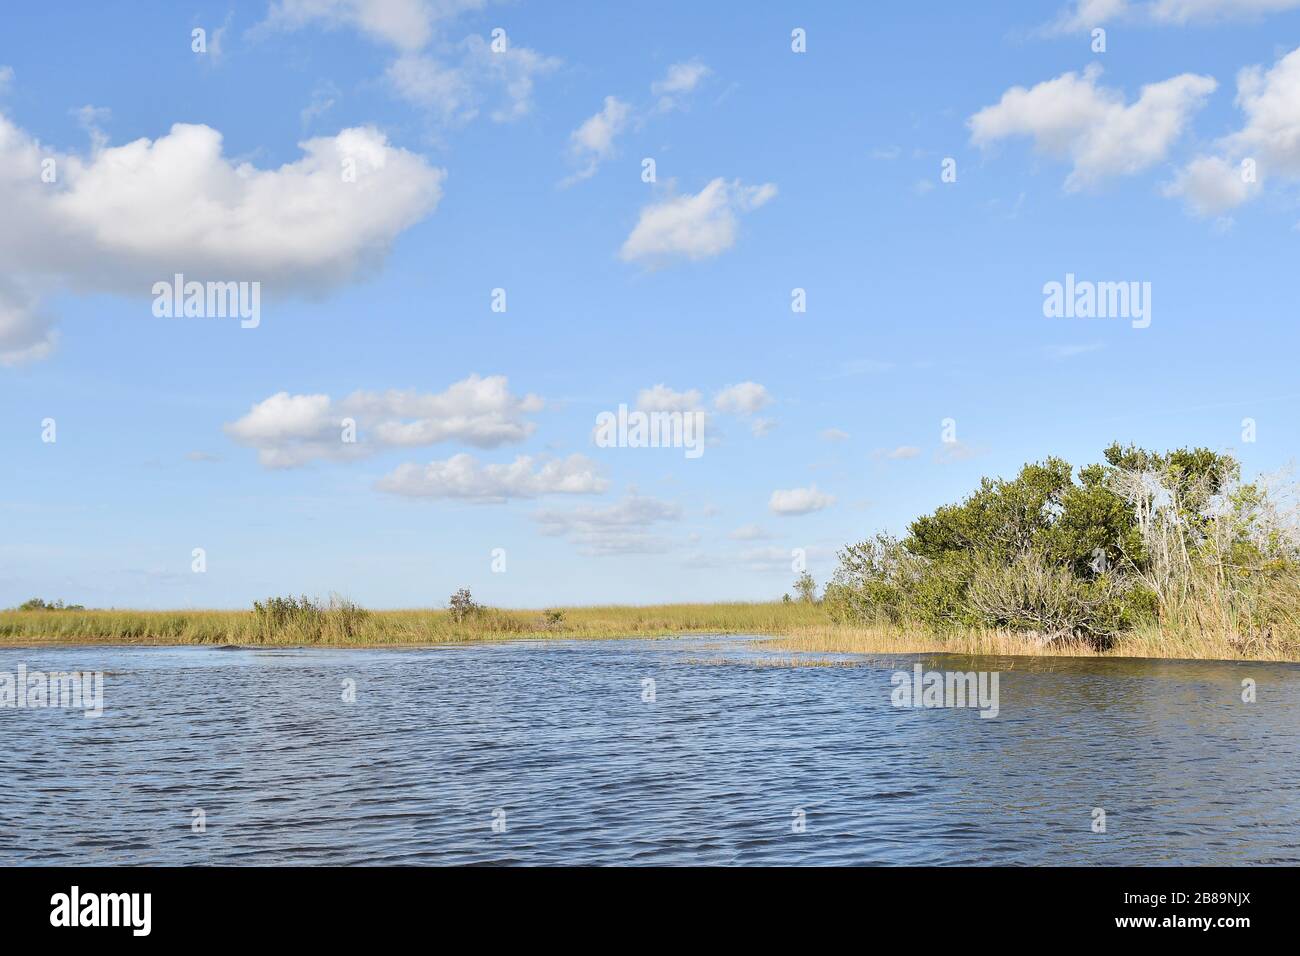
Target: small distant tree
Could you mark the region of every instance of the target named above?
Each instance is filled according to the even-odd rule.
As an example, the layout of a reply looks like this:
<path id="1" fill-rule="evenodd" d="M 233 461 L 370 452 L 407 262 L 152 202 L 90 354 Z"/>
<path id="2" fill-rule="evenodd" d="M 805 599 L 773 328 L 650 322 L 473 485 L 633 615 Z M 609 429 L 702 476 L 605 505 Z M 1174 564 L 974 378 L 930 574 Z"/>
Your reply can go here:
<path id="1" fill-rule="evenodd" d="M 85 610 L 84 605 L 72 604 L 67 604 L 61 599 L 52 602 L 48 602 L 40 598 L 33 598 L 20 605 L 18 610 L 27 611 L 37 611 L 46 610 L 50 611 L 67 610 Z"/>
<path id="2" fill-rule="evenodd" d="M 805 603 L 815 603 L 816 599 L 816 591 L 817 587 L 814 578 L 805 570 L 794 583 L 794 589 L 798 595 L 799 601 Z"/>
<path id="3" fill-rule="evenodd" d="M 454 621 L 460 623 L 472 616 L 476 616 L 482 612 L 483 607 L 473 600 L 470 588 L 464 587 L 457 590 L 451 597 L 448 604 L 448 608 Z"/>

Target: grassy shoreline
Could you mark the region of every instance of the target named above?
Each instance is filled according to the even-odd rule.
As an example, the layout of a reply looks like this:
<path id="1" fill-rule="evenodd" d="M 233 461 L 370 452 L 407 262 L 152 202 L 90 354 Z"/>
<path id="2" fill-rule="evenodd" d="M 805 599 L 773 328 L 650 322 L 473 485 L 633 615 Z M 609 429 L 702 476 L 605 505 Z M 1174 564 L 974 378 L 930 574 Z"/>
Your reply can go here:
<path id="1" fill-rule="evenodd" d="M 1206 660 L 1247 660 L 1300 662 L 1300 646 L 1242 641 L 1229 633 L 1147 628 L 1122 634 L 1104 651 L 1075 640 L 1042 644 L 1035 636 L 1012 631 L 968 629 L 941 632 L 914 626 L 858 626 L 834 624 L 822 605 L 798 603 L 738 603 L 570 607 L 546 611 L 488 609 L 458 621 L 449 611 L 424 609 L 362 612 L 347 620 L 333 618 L 329 611 L 307 631 L 298 622 L 271 629 L 252 612 L 201 610 L 159 611 L 106 610 L 0 611 L 0 647 L 32 647 L 70 645 L 208 645 L 318 646 L 346 648 L 409 647 L 547 639 L 605 639 L 691 635 L 753 635 L 773 638 L 763 648 L 794 653 L 952 653 L 974 655 L 1053 657 L 1129 657 Z"/>

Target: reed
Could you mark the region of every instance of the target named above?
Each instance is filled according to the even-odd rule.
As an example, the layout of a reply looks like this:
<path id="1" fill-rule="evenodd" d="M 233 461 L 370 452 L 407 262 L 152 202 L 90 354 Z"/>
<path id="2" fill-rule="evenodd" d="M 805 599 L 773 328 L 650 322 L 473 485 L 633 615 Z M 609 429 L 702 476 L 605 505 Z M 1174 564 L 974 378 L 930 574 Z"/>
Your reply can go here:
<path id="1" fill-rule="evenodd" d="M 19 610 L 0 612 L 0 645 L 69 644 L 252 644 L 361 646 L 374 645 L 428 645 L 521 639 L 588 639 L 667 636 L 682 634 L 782 634 L 792 627 L 829 622 L 829 618 L 819 605 L 781 602 L 568 607 L 539 610 L 505 610 L 484 608 L 468 613 L 429 609 L 363 611 L 345 602 L 320 607 L 287 599 L 277 603 L 267 602 L 254 611 Z"/>
<path id="2" fill-rule="evenodd" d="M 1188 605 L 1184 615 L 1119 635 L 1103 650 L 1083 640 L 1044 641 L 1032 633 L 990 629 L 936 630 L 918 625 L 835 625 L 823 605 L 799 602 L 685 604 L 563 607 L 540 610 L 483 609 L 467 614 L 428 609 L 364 611 L 344 601 L 306 608 L 285 602 L 277 610 L 229 611 L 41 610 L 0 612 L 0 646 L 111 644 L 145 645 L 418 646 L 492 642 L 509 640 L 647 638 L 681 635 L 748 635 L 772 637 L 761 646 L 764 651 L 797 654 L 953 653 L 971 655 L 1102 657 L 1300 661 L 1300 634 L 1291 626 L 1266 630 L 1234 628 L 1231 619 L 1208 604 L 1198 608 Z"/>

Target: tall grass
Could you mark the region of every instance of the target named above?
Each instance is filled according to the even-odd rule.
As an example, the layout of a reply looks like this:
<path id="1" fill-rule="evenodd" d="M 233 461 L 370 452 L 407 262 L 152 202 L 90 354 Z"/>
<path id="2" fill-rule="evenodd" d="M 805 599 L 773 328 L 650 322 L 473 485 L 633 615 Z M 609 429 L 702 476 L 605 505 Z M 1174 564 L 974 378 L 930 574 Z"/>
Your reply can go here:
<path id="1" fill-rule="evenodd" d="M 1034 633 L 986 628 L 933 629 L 919 625 L 840 625 L 832 622 L 824 605 L 794 602 L 568 607 L 539 610 L 482 609 L 459 620 L 448 610 L 363 611 L 345 602 L 304 607 L 297 600 L 294 608 L 258 611 L 141 611 L 117 610 L 0 612 L 0 645 L 77 644 L 416 646 L 528 639 L 596 639 L 690 635 L 741 635 L 774 636 L 763 648 L 796 653 L 954 653 L 974 655 L 1132 657 L 1300 661 L 1300 637 L 1293 628 L 1245 633 L 1209 613 L 1209 608 L 1187 606 L 1190 617 L 1153 624 L 1120 635 L 1103 650 L 1085 639 L 1045 641 Z M 1293 593 L 1273 600 L 1295 600 Z"/>
<path id="2" fill-rule="evenodd" d="M 1232 632 L 1149 626 L 1122 633 L 1103 648 L 1085 638 L 1060 639 L 1045 641 L 1035 634 L 1009 630 L 965 628 L 940 631 L 898 625 L 847 626 L 833 625 L 797 627 L 763 645 L 765 649 L 794 652 L 882 654 L 899 653 L 948 653 L 969 655 L 1074 657 L 1122 657 L 1194 660 L 1239 660 L 1300 661 L 1300 644 L 1295 641 L 1245 641 Z"/>
<path id="3" fill-rule="evenodd" d="M 683 634 L 781 634 L 793 627 L 828 623 L 829 619 L 819 605 L 795 603 L 735 603 L 634 606 L 561 607 L 543 610 L 504 610 L 481 608 L 477 613 L 461 614 L 446 610 L 364 611 L 343 601 L 322 605 L 302 599 L 272 599 L 249 611 L 148 611 L 114 610 L 0 612 L 0 644 L 47 643 L 140 644 L 423 645 L 538 638 L 593 639 L 619 637 L 650 637 Z"/>

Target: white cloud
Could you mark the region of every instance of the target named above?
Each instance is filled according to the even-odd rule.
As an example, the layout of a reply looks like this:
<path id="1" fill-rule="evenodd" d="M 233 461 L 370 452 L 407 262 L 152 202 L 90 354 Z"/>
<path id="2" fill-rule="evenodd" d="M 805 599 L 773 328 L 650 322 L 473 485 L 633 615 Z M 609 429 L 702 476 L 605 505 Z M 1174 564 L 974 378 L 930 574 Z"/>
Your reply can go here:
<path id="1" fill-rule="evenodd" d="M 1183 198 L 1196 214 L 1203 216 L 1218 215 L 1241 204 L 1251 197 L 1259 184 L 1245 182 L 1240 168 L 1219 157 L 1213 156 L 1198 156 L 1176 173 L 1175 179 L 1162 189 L 1165 196 Z"/>
<path id="2" fill-rule="evenodd" d="M 432 211 L 440 199 L 444 173 L 414 154 L 389 145 L 384 135 L 373 128 L 357 128 L 301 142 L 302 159 L 264 170 L 223 156 L 221 133 L 204 125 L 175 124 L 166 135 L 113 147 L 98 142 L 87 155 L 53 152 L 0 114 L 0 207 L 5 213 L 5 228 L 0 231 L 0 257 L 9 281 L 0 287 L 0 362 L 48 351 L 54 342 L 49 319 L 36 307 L 41 293 L 67 288 L 80 292 L 113 292 L 140 296 L 142 315 L 149 315 L 152 283 L 183 273 L 188 281 L 261 281 L 263 296 L 301 292 L 313 295 L 379 267 L 396 235 Z M 57 181 L 42 182 L 43 161 L 53 159 Z M 355 182 L 342 181 L 343 161 L 355 162 Z"/>
<path id="3" fill-rule="evenodd" d="M 1246 115 L 1246 124 L 1240 131 L 1226 138 L 1225 145 L 1233 156 L 1255 156 L 1263 172 L 1300 178 L 1300 47 L 1283 56 L 1267 71 L 1258 65 L 1241 70 L 1237 79 L 1238 93 L 1236 102 Z"/>
<path id="4" fill-rule="evenodd" d="M 701 81 L 712 73 L 711 69 L 698 60 L 694 60 L 670 65 L 664 77 L 651 84 L 651 93 L 658 98 L 657 109 L 663 113 L 678 107 L 681 97 L 694 91 Z"/>
<path id="5" fill-rule="evenodd" d="M 802 515 L 822 510 L 834 504 L 836 500 L 834 496 L 821 492 L 814 485 L 806 488 L 782 489 L 773 491 L 769 503 L 769 508 L 773 513 L 781 515 Z"/>
<path id="6" fill-rule="evenodd" d="M 776 420 L 763 417 L 756 417 L 752 419 L 750 426 L 751 434 L 755 437 L 764 437 L 769 434 L 777 427 L 778 423 Z"/>
<path id="7" fill-rule="evenodd" d="M 631 106 L 614 96 L 607 96 L 601 110 L 586 120 L 570 135 L 570 152 L 575 161 L 581 164 L 581 168 L 572 176 L 570 181 L 585 179 L 593 175 L 601 163 L 613 155 L 615 138 L 626 128 L 631 112 Z"/>
<path id="8" fill-rule="evenodd" d="M 1064 33 L 1092 29 L 1129 12 L 1128 0 L 1078 0 L 1067 8 L 1046 31 L 1050 33 Z"/>
<path id="9" fill-rule="evenodd" d="M 535 79 L 555 70 L 562 61 L 520 45 L 507 35 L 505 48 L 495 52 L 489 40 L 473 33 L 454 45 L 443 40 L 450 22 L 463 13 L 484 8 L 488 0 L 278 0 L 256 31 L 295 30 L 311 25 L 353 29 L 398 51 L 398 56 L 387 66 L 385 76 L 393 91 L 409 102 L 437 114 L 445 124 L 464 123 L 478 116 L 490 98 L 489 116 L 501 123 L 518 119 L 532 111 Z"/>
<path id="10" fill-rule="evenodd" d="M 1282 12 L 1300 7 L 1300 0 L 1155 0 L 1149 6 L 1151 17 L 1158 21 L 1180 24 L 1236 18 L 1248 18 L 1270 13 Z"/>
<path id="11" fill-rule="evenodd" d="M 11 85 L 15 75 L 11 66 L 5 65 L 0 65 L 0 95 L 6 93 Z"/>
<path id="12" fill-rule="evenodd" d="M 375 40 L 405 50 L 421 49 L 431 40 L 435 21 L 449 18 L 465 11 L 479 9 L 485 5 L 485 0 L 277 0 L 270 8 L 267 19 L 259 28 L 266 30 L 295 30 L 313 24 L 329 28 L 354 28 Z"/>
<path id="13" fill-rule="evenodd" d="M 755 187 L 743 186 L 738 180 L 728 181 L 717 177 L 696 194 L 678 196 L 644 206 L 635 227 L 622 246 L 620 256 L 625 262 L 642 261 L 653 265 L 677 258 L 697 261 L 718 255 L 735 245 L 737 230 L 737 215 L 759 208 L 776 196 L 776 186 L 770 183 Z"/>
<path id="14" fill-rule="evenodd" d="M 1189 23 L 1254 17 L 1300 8 L 1300 0 L 1155 0 L 1137 5 L 1127 0 L 1078 0 L 1065 11 L 1051 28 L 1051 32 L 1065 32 L 1091 29 L 1117 18 L 1124 17 L 1163 24 L 1184 25 Z"/>
<path id="15" fill-rule="evenodd" d="M 59 333 L 53 329 L 53 319 L 48 315 L 38 310 L 34 298 L 23 289 L 0 276 L 0 366 L 14 366 L 44 359 L 52 353 L 59 340 Z"/>
<path id="16" fill-rule="evenodd" d="M 492 120 L 506 122 L 518 119 L 531 111 L 535 80 L 558 69 L 562 62 L 558 57 L 547 56 L 528 48 L 511 43 L 506 51 L 501 53 L 492 52 L 486 40 L 472 35 L 467 41 L 469 56 L 500 90 L 504 96 L 504 103 L 491 112 Z"/>
<path id="17" fill-rule="evenodd" d="M 414 53 L 400 56 L 387 66 L 386 77 L 396 92 L 403 98 L 423 108 L 438 112 L 444 122 L 466 122 L 478 114 L 477 96 L 468 72 L 461 67 L 446 64 L 428 56 Z"/>
<path id="18" fill-rule="evenodd" d="M 1009 137 L 1030 136 L 1039 152 L 1071 162 L 1074 166 L 1065 182 L 1066 190 L 1077 190 L 1110 176 L 1133 174 L 1162 161 L 1183 131 L 1190 116 L 1218 86 L 1213 77 L 1185 74 L 1143 86 L 1137 101 L 1127 105 L 1122 91 L 1098 86 L 1101 68 L 1092 63 L 1080 74 L 1069 72 L 1028 89 L 1017 86 L 1004 93 L 998 104 L 981 109 L 968 120 L 973 143 L 982 147 Z"/>
<path id="19" fill-rule="evenodd" d="M 639 390 L 636 402 L 636 408 L 641 411 L 650 412 L 682 412 L 699 410 L 702 394 L 695 389 L 679 392 L 661 383 L 650 388 Z"/>
<path id="20" fill-rule="evenodd" d="M 582 553 L 590 555 L 661 553 L 670 549 L 672 541 L 649 530 L 652 526 L 679 520 L 683 512 L 677 504 L 631 493 L 617 504 L 606 507 L 587 507 L 566 511 L 542 510 L 533 516 L 538 523 L 540 534 L 567 538 Z"/>
<path id="21" fill-rule="evenodd" d="M 829 428 L 822 431 L 820 437 L 827 442 L 841 442 L 847 440 L 851 437 L 847 432 L 837 428 Z"/>
<path id="22" fill-rule="evenodd" d="M 1300 48 L 1283 55 L 1268 71 L 1258 65 L 1244 68 L 1238 73 L 1236 105 L 1245 113 L 1245 122 L 1241 129 L 1221 139 L 1217 145 L 1223 154 L 1198 156 L 1181 169 L 1164 189 L 1165 195 L 1182 198 L 1193 212 L 1202 216 L 1217 216 L 1255 197 L 1265 177 L 1273 174 L 1288 179 L 1300 178 Z"/>
<path id="23" fill-rule="evenodd" d="M 309 104 L 300 111 L 300 123 L 304 129 L 311 125 L 314 121 L 322 117 L 334 107 L 338 99 L 342 95 L 338 89 L 333 83 L 326 81 L 320 84 L 313 90 Z"/>
<path id="24" fill-rule="evenodd" d="M 583 456 L 575 454 L 565 459 L 539 461 L 529 456 L 519 456 L 510 464 L 481 464 L 471 455 L 460 453 L 444 461 L 434 461 L 425 465 L 403 464 L 377 482 L 377 490 L 408 497 L 468 499 L 479 502 L 501 503 L 513 499 L 527 499 L 556 494 L 601 494 L 608 488 L 608 482 L 597 474 L 595 464 Z"/>
<path id="25" fill-rule="evenodd" d="M 460 44 L 458 57 L 451 62 L 427 53 L 407 51 L 387 66 L 386 77 L 396 93 L 411 103 L 437 113 L 445 123 L 464 123 L 476 117 L 490 97 L 495 97 L 495 105 L 488 114 L 496 122 L 509 122 L 527 115 L 532 109 L 535 80 L 559 68 L 561 60 L 512 43 L 502 52 L 493 52 L 489 42 L 479 35 L 471 35 Z"/>
<path id="26" fill-rule="evenodd" d="M 728 537 L 734 540 L 748 541 L 759 540 L 765 540 L 771 537 L 766 530 L 755 524 L 750 524 L 739 527 L 728 534 Z"/>
<path id="27" fill-rule="evenodd" d="M 537 427 L 524 416 L 540 411 L 544 403 L 537 395 L 514 396 L 504 376 L 470 376 L 438 394 L 391 390 L 384 392 L 357 391 L 336 403 L 326 394 L 298 395 L 280 392 L 254 405 L 245 416 L 224 426 L 226 433 L 239 444 L 257 449 L 260 463 L 267 468 L 291 468 L 319 460 L 355 460 L 392 448 L 425 446 L 453 440 L 485 449 L 526 440 Z M 344 441 L 344 418 L 355 421 L 355 442 Z"/>
<path id="28" fill-rule="evenodd" d="M 750 381 L 727 386 L 714 397 L 714 407 L 721 412 L 748 416 L 753 414 L 770 404 L 773 400 L 764 385 Z"/>

